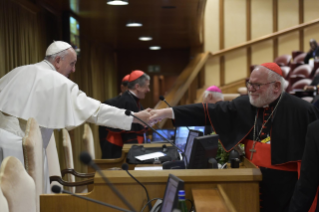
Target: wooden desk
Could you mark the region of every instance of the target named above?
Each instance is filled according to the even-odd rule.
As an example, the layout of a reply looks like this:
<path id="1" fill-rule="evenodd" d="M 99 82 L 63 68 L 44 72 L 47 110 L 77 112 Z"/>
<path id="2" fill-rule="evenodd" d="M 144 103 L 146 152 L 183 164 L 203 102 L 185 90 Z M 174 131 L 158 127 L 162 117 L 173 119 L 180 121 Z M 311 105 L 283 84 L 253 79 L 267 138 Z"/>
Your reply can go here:
<path id="1" fill-rule="evenodd" d="M 233 205 L 223 190 L 221 185 L 217 185 L 217 189 L 193 189 L 192 192 L 196 212 L 210 212 L 214 211 L 223 212 L 236 212 L 236 211 Z"/>
<path id="2" fill-rule="evenodd" d="M 103 170 L 104 170 L 116 167 L 121 167 L 123 163 L 126 163 L 126 158 L 127 154 L 130 149 L 132 145 L 144 145 L 144 147 L 161 147 L 165 144 L 167 146 L 171 146 L 171 144 L 167 143 L 147 143 L 145 144 L 126 144 L 124 145 L 122 150 L 122 154 L 121 158 L 111 159 L 95 159 L 94 162 Z M 136 164 L 128 164 L 129 166 L 129 170 L 134 170 Z M 88 167 L 88 173 L 91 173 L 96 171 L 90 167 Z"/>
<path id="3" fill-rule="evenodd" d="M 130 171 L 131 174 L 144 184 L 148 191 L 150 198 L 163 198 L 169 173 L 173 174 L 181 179 L 185 181 L 185 186 L 186 198 L 193 200 L 192 189 L 214 189 L 220 184 L 237 211 L 248 212 L 255 212 L 259 211 L 259 181 L 263 180 L 260 170 L 255 167 L 247 160 L 244 161 L 245 168 L 233 169 L 226 169 L 220 170 L 216 169 L 194 170 L 169 170 L 147 171 Z M 80 212 L 103 211 L 116 211 L 105 207 L 68 195 L 61 194 L 57 195 L 40 195 L 40 204 L 41 212 L 54 212 L 59 211 L 64 212 Z M 124 171 L 115 171 L 105 170 L 104 173 L 117 188 L 139 212 L 146 202 L 146 196 L 143 188 L 139 185 Z M 94 188 L 92 192 L 81 195 L 115 205 L 121 207 L 126 208 L 123 204 L 113 193 L 97 173 L 94 179 Z"/>

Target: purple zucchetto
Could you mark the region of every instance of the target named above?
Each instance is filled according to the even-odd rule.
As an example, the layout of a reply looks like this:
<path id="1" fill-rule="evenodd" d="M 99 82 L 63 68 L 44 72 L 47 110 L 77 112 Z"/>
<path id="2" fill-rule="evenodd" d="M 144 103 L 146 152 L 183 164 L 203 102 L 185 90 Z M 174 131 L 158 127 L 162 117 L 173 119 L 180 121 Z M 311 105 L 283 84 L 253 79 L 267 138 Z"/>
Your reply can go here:
<path id="1" fill-rule="evenodd" d="M 215 92 L 217 92 L 222 93 L 222 92 L 219 87 L 215 86 L 211 86 L 207 88 L 206 91 Z"/>

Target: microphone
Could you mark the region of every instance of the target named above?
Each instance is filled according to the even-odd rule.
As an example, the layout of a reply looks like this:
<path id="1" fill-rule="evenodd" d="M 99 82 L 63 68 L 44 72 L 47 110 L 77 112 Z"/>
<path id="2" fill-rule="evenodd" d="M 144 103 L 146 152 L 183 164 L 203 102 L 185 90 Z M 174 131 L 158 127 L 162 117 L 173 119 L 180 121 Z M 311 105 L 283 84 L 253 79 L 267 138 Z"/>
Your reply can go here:
<path id="1" fill-rule="evenodd" d="M 62 190 L 62 193 L 70 194 L 71 195 L 88 201 L 92 202 L 108 207 L 119 210 L 120 211 L 129 212 L 133 212 L 129 210 L 128 210 L 115 206 L 99 201 L 83 196 L 78 195 L 68 191 L 61 189 L 61 187 L 57 185 L 53 185 L 51 189 L 53 193 L 59 194 Z"/>
<path id="2" fill-rule="evenodd" d="M 130 110 L 126 110 L 125 113 L 128 116 L 132 115 L 130 116 L 132 116 L 147 126 L 151 129 L 163 139 L 169 143 L 173 146 L 178 150 L 181 152 L 182 156 L 184 156 L 186 160 L 185 161 L 186 165 L 186 169 L 188 166 L 187 162 L 187 158 L 186 156 L 180 148 L 176 146 L 173 142 L 170 141 L 158 132 L 152 127 L 147 123 L 140 119 L 134 115 L 132 114 Z"/>
<path id="3" fill-rule="evenodd" d="M 170 104 L 165 100 L 164 96 L 161 95 L 159 98 L 161 101 L 165 102 L 168 107 L 172 108 Z M 185 127 L 190 131 L 190 128 L 189 130 L 188 126 Z M 173 125 L 174 125 L 174 121 L 172 120 L 173 121 Z"/>
<path id="4" fill-rule="evenodd" d="M 80 161 L 85 164 L 90 166 L 97 171 L 100 176 L 102 176 L 103 179 L 111 189 L 122 201 L 131 211 L 136 212 L 136 211 L 133 207 L 124 197 L 115 187 L 108 179 L 103 173 L 97 165 L 93 162 L 91 157 L 89 153 L 85 152 L 82 152 L 80 155 Z"/>
<path id="5" fill-rule="evenodd" d="M 150 212 L 152 209 L 152 204 L 151 206 L 149 195 L 147 190 L 145 186 L 140 182 L 132 175 L 131 174 L 128 170 L 128 164 L 124 163 L 122 165 L 122 169 L 126 171 L 128 175 L 132 178 L 139 184 L 144 188 L 147 198 L 147 199 L 149 210 Z"/>
<path id="6" fill-rule="evenodd" d="M 164 96 L 161 95 L 159 98 L 160 100 L 166 103 L 168 107 L 172 107 L 171 106 L 165 99 Z"/>

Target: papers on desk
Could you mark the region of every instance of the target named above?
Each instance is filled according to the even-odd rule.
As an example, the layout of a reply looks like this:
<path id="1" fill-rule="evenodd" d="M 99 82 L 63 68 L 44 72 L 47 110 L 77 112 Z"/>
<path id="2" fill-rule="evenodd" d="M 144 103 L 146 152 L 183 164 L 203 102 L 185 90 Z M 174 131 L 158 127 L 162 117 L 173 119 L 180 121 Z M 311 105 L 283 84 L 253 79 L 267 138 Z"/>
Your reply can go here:
<path id="1" fill-rule="evenodd" d="M 144 161 L 150 159 L 157 158 L 167 155 L 161 152 L 153 152 L 155 153 L 151 153 L 138 156 L 135 156 L 135 158 L 141 161 Z"/>
<path id="2" fill-rule="evenodd" d="M 147 166 L 145 167 L 135 167 L 134 170 L 163 170 L 162 166 Z"/>

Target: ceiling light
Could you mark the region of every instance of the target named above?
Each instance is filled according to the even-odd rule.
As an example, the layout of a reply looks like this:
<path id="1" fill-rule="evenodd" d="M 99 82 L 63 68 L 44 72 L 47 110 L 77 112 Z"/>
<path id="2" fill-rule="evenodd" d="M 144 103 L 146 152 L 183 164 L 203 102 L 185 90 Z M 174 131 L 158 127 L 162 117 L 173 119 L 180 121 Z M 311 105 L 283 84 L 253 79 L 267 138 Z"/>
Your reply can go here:
<path id="1" fill-rule="evenodd" d="M 152 37 L 147 36 L 146 36 L 139 37 L 139 40 L 144 41 L 148 41 L 152 40 Z"/>
<path id="2" fill-rule="evenodd" d="M 128 5 L 128 0 L 107 0 L 107 4 L 110 5 Z"/>
<path id="3" fill-rule="evenodd" d="M 160 50 L 162 48 L 159 46 L 150 46 L 149 49 L 152 50 Z"/>
<path id="4" fill-rule="evenodd" d="M 134 22 L 129 22 L 131 23 L 127 23 L 126 26 L 129 27 L 140 27 L 144 25 L 142 23 Z"/>

